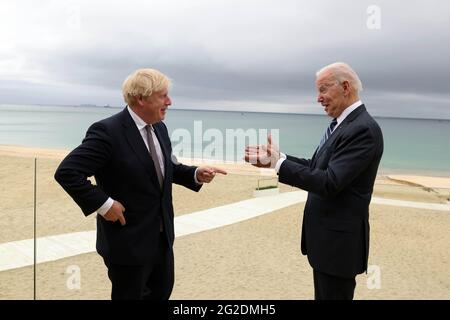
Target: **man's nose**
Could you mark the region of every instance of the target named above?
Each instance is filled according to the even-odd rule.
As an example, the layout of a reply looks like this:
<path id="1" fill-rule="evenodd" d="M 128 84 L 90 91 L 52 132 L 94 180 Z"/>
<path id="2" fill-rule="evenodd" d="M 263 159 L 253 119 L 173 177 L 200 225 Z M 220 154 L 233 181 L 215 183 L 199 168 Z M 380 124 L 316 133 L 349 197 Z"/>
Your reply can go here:
<path id="1" fill-rule="evenodd" d="M 170 97 L 167 97 L 166 105 L 169 106 L 172 104 Z"/>
<path id="2" fill-rule="evenodd" d="M 320 93 L 317 98 L 317 102 L 321 103 L 323 100 L 323 98 Z"/>

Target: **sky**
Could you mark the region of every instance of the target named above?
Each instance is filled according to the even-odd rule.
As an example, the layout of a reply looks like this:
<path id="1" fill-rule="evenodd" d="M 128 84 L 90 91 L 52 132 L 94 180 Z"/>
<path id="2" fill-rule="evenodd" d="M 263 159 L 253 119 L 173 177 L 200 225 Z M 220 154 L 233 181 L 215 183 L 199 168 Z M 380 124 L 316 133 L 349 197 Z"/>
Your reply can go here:
<path id="1" fill-rule="evenodd" d="M 361 1 L 239 0 L 154 0 L 150 1 L 48 0 L 0 0 L 0 104 L 87 104 L 123 106 L 121 87 L 123 80 L 137 68 L 155 68 L 169 76 L 174 82 L 170 92 L 173 108 L 306 113 L 323 114 L 323 108 L 316 102 L 315 72 L 327 64 L 342 61 L 352 66 L 361 78 L 364 88 L 360 96 L 371 114 L 378 116 L 411 117 L 450 119 L 450 2 L 443 0 L 402 1 L 398 0 Z"/>

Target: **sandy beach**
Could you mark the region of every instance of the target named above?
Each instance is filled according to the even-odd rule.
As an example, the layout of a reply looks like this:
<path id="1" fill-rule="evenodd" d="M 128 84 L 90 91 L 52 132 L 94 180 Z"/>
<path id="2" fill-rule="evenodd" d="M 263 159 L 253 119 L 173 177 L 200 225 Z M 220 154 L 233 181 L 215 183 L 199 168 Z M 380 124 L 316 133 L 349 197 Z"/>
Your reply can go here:
<path id="1" fill-rule="evenodd" d="M 176 279 L 172 299 L 313 299 L 312 271 L 305 256 L 300 254 L 300 232 L 304 204 L 288 207 L 239 223 L 212 230 L 177 238 L 174 249 L 175 253 Z M 358 275 L 355 299 L 450 299 L 450 212 L 380 205 L 370 205 L 371 243 L 369 265 L 380 271 L 381 287 L 369 289 L 367 283 L 372 274 Z M 95 229 L 94 214 L 86 218 L 72 200 L 53 179 L 54 171 L 68 150 L 37 149 L 11 146 L 0 146 L 0 211 L 2 215 L 0 222 L 0 243 L 33 238 L 34 160 L 37 156 L 37 237 Z M 102 260 L 95 252 L 37 265 L 37 299 L 109 299 L 110 285 Z M 209 163 L 227 169 L 230 175 L 217 177 L 213 183 L 206 186 L 197 194 L 178 186 L 174 186 L 174 207 L 177 216 L 252 198 L 259 179 L 276 176 L 270 171 L 262 171 L 247 164 Z M 384 198 L 435 203 L 447 203 L 450 199 L 450 179 L 412 174 L 378 176 L 373 196 Z M 33 267 L 25 267 L 17 269 L 0 272 L 0 299 L 33 299 Z M 75 266 L 80 269 L 81 288 L 70 289 L 70 271 Z M 296 188 L 280 184 L 280 192 L 296 191 Z M 202 163 L 197 160 L 180 159 L 184 163 Z"/>

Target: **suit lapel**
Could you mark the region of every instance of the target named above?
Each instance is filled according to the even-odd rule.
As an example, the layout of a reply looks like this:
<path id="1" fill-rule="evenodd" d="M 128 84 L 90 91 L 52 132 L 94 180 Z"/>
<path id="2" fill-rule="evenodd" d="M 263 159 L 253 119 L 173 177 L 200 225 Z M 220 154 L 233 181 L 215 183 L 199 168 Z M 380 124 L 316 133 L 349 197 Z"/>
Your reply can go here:
<path id="1" fill-rule="evenodd" d="M 355 118 L 361 114 L 361 113 L 366 111 L 364 104 L 362 104 L 362 105 L 350 113 L 338 127 L 334 130 L 332 134 L 324 144 L 321 149 L 315 152 L 312 158 L 312 166 L 315 167 L 316 161 L 320 156 L 326 148 L 329 145 L 341 135 L 344 130 Z"/>
<path id="2" fill-rule="evenodd" d="M 123 123 L 125 132 L 125 136 L 131 148 L 144 167 L 146 172 L 149 174 L 153 182 L 157 185 L 159 190 L 159 184 L 153 162 L 147 148 L 137 127 L 133 120 L 126 109 L 123 112 Z"/>
<path id="3" fill-rule="evenodd" d="M 345 120 L 332 132 L 332 133 L 330 137 L 328 139 L 323 145 L 320 149 L 321 150 L 316 151 L 315 156 L 314 158 L 317 159 L 324 151 L 327 147 L 329 145 L 335 140 L 337 136 L 339 136 L 343 129 L 344 128 L 345 128 L 347 124 Z"/>

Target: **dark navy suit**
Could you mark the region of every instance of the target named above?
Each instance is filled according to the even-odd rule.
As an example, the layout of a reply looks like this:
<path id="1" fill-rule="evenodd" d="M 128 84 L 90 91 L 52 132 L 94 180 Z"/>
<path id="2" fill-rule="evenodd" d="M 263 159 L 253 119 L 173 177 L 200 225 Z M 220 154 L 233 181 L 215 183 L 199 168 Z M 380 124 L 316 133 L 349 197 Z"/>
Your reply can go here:
<path id="1" fill-rule="evenodd" d="M 55 174 L 55 178 L 80 207 L 86 216 L 94 212 L 102 206 L 109 197 L 121 203 L 125 208 L 124 216 L 126 220 L 126 226 L 121 226 L 120 222 L 111 222 L 97 215 L 97 251 L 104 259 L 108 267 L 110 277 L 121 277 L 130 270 L 135 273 L 141 272 L 138 279 L 122 279 L 124 283 L 139 281 L 144 291 L 149 289 L 144 286 L 150 272 L 158 281 L 157 286 L 166 286 L 161 298 L 168 298 L 173 287 L 173 258 L 172 247 L 174 240 L 174 217 L 172 201 L 172 183 L 176 183 L 197 191 L 201 188 L 196 184 L 194 178 L 196 167 L 173 163 L 171 144 L 166 126 L 162 121 L 153 125 L 164 156 L 164 181 L 161 189 L 152 159 L 136 126 L 127 109 L 119 113 L 92 125 L 88 130 L 82 144 L 75 149 L 62 161 Z M 113 298 L 141 298 L 146 295 L 132 294 L 130 288 L 122 290 L 114 287 L 114 279 L 111 279 L 113 283 Z M 158 265 L 160 269 L 172 269 L 165 284 L 160 281 L 163 276 L 154 273 Z M 86 179 L 94 175 L 97 185 L 93 185 Z M 162 288 L 152 287 L 154 293 Z M 160 261 L 163 256 L 171 261 Z M 141 268 L 138 272 L 133 267 Z M 119 267 L 112 270 L 113 265 Z M 162 221 L 163 227 L 160 233 Z"/>
<path id="2" fill-rule="evenodd" d="M 379 163 L 383 152 L 383 136 L 379 126 L 362 105 L 351 112 L 335 130 L 323 146 L 313 155 L 312 159 L 301 159 L 290 156 L 282 163 L 279 172 L 279 181 L 308 191 L 308 198 L 305 206 L 303 219 L 301 245 L 301 252 L 306 255 L 314 271 L 340 278 L 353 278 L 367 269 L 369 249 L 369 207 Z"/>

